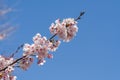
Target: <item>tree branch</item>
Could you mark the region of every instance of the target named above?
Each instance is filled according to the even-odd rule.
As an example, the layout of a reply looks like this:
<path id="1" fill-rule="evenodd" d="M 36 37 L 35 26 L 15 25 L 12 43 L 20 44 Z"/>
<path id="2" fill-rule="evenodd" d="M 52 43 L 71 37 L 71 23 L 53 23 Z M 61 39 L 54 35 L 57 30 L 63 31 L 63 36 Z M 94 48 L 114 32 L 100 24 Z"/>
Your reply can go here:
<path id="1" fill-rule="evenodd" d="M 4 71 L 10 66 L 11 66 L 20 61 L 26 57 L 28 56 L 21 56 L 23 57 L 19 58 L 12 63 L 10 64 L 4 68 L 0 70 L 0 72 Z M 21 48 L 25 45 L 23 43 L 22 45 L 18 47 L 16 51 L 13 53 L 12 54 L 10 57 L 14 57 L 15 54 L 18 53 L 18 52 L 20 49 Z M 80 15 L 74 20 L 76 21 L 81 19 L 81 15 L 82 16 L 86 13 L 84 11 L 80 13 Z M 58 34 L 55 34 L 48 39 L 50 41 L 52 41 L 52 39 Z"/>

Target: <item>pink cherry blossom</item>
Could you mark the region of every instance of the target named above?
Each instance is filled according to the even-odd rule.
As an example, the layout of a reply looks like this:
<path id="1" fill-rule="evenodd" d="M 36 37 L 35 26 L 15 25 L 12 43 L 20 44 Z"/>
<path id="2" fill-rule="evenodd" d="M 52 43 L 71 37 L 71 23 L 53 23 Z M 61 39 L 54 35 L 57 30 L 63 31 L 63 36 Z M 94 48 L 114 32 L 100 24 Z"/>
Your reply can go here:
<path id="1" fill-rule="evenodd" d="M 22 59 L 19 64 L 20 68 L 24 69 L 22 70 L 27 70 L 33 62 L 33 58 L 31 57 L 26 57 Z"/>
<path id="2" fill-rule="evenodd" d="M 55 51 L 56 51 L 56 50 L 60 44 L 62 42 L 58 40 L 57 41 L 53 41 L 55 42 L 49 47 L 49 51 L 53 51 L 51 52 Z"/>
<path id="3" fill-rule="evenodd" d="M 23 48 L 24 54 L 23 53 L 24 57 L 26 55 L 31 55 L 35 53 L 35 48 L 36 50 L 35 45 L 36 44 L 29 45 L 31 44 L 26 43 Z"/>
<path id="4" fill-rule="evenodd" d="M 29 60 L 30 55 L 32 58 L 32 56 L 36 56 L 38 60 L 38 62 L 36 62 L 40 65 L 43 65 L 45 62 L 45 58 L 53 58 L 53 55 L 49 54 L 50 51 L 55 51 L 58 47 L 60 45 L 60 41 L 58 40 L 57 40 L 53 42 L 52 42 L 44 36 L 45 37 L 40 36 L 42 35 L 38 33 L 33 37 L 33 43 L 31 45 L 27 43 L 24 45 L 23 50 L 24 51 L 23 56 L 28 56 L 26 58 L 21 60 L 20 63 L 20 67 L 25 70 L 28 69 L 28 68 L 32 62 Z"/>
<path id="5" fill-rule="evenodd" d="M 52 35 L 53 34 L 57 34 L 59 38 L 61 38 L 63 41 L 68 42 L 76 35 L 76 32 L 78 32 L 77 22 L 72 18 L 66 18 L 68 19 L 64 19 L 64 20 L 60 22 L 60 21 L 58 18 L 55 22 L 55 23 L 56 24 L 52 23 L 49 29 Z"/>

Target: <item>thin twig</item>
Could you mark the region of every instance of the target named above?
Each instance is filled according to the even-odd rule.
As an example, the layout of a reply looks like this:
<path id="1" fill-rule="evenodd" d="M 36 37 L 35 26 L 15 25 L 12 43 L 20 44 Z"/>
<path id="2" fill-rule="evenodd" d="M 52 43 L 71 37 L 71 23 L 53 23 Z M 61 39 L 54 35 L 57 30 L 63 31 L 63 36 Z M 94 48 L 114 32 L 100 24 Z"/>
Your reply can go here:
<path id="1" fill-rule="evenodd" d="M 16 51 L 12 53 L 10 57 L 14 57 L 15 54 L 18 53 L 21 48 L 23 48 L 24 44 L 20 45 L 16 50 Z"/>
<path id="2" fill-rule="evenodd" d="M 82 17 L 85 13 L 85 11 L 83 11 L 79 13 L 81 14 L 74 20 L 76 21 L 81 19 L 81 15 Z"/>
<path id="3" fill-rule="evenodd" d="M 58 34 L 54 34 L 53 36 L 49 38 L 49 42 L 50 41 Z"/>

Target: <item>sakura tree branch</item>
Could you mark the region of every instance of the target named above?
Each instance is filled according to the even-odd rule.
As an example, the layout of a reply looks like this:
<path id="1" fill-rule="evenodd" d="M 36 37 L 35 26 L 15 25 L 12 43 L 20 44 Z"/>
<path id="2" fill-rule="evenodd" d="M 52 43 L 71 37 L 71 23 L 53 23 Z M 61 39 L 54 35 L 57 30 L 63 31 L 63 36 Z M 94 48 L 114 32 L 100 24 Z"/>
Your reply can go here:
<path id="1" fill-rule="evenodd" d="M 26 55 L 24 56 L 23 56 L 17 59 L 10 64 L 7 65 L 7 66 L 0 70 L 0 72 L 4 71 L 10 66 L 12 66 L 25 58 L 29 56 L 32 56 L 30 55 Z M 18 52 L 20 49 L 21 48 L 25 45 L 23 43 L 22 45 L 17 48 L 17 50 L 9 57 L 13 57 L 17 52 L 18 54 Z M 86 13 L 84 11 L 80 13 L 80 15 L 74 20 L 76 21 L 81 19 L 81 15 L 82 16 Z M 53 39 L 57 34 L 58 33 L 55 34 L 48 39 L 51 43 L 53 40 L 53 46 L 54 44 L 54 39 Z"/>

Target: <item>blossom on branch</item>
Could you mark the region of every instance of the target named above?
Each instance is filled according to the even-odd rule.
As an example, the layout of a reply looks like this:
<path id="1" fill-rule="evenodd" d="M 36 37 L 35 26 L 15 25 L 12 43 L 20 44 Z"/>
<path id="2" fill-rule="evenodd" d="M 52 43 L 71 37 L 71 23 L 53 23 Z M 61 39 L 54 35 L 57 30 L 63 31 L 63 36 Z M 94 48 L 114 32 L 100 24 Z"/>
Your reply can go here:
<path id="1" fill-rule="evenodd" d="M 67 42 L 69 42 L 76 34 L 77 31 L 78 33 L 77 20 L 76 22 L 74 18 L 69 18 L 65 19 L 62 21 L 59 19 L 56 20 L 54 25 L 54 23 L 52 23 L 49 29 L 52 34 L 55 34 L 64 41 Z"/>
<path id="2" fill-rule="evenodd" d="M 43 65 L 45 62 L 45 58 L 53 58 L 52 54 L 49 54 L 50 51 L 55 51 L 58 47 L 60 43 L 60 41 L 57 41 L 53 43 L 45 37 L 43 37 L 38 33 L 33 37 L 33 41 L 34 43 L 30 45 L 31 44 L 26 43 L 23 48 L 24 53 L 23 56 L 28 56 L 24 59 L 28 59 L 26 60 L 23 59 L 22 61 L 24 61 L 20 64 L 23 66 L 20 66 L 24 69 L 27 69 L 32 62 L 27 60 L 29 59 L 28 58 L 31 56 L 36 56 L 38 60 L 38 62 L 36 62 L 40 65 Z M 25 62 L 26 61 L 28 62 Z"/>
<path id="3" fill-rule="evenodd" d="M 24 69 L 22 70 L 27 70 L 33 62 L 33 58 L 31 57 L 25 57 L 27 58 L 23 58 L 19 63 L 20 68 Z"/>

